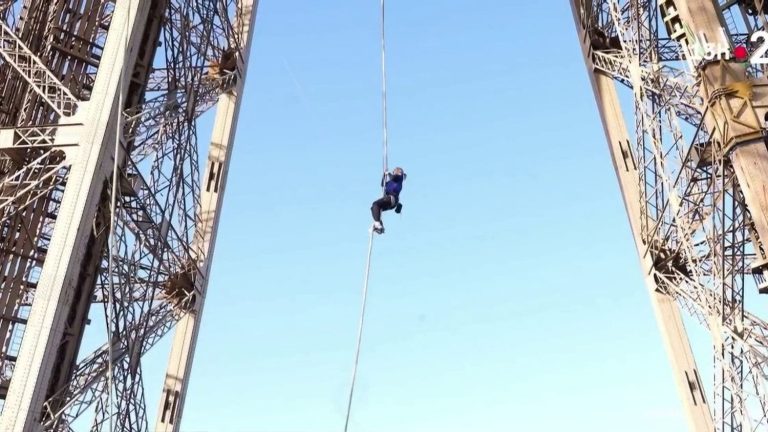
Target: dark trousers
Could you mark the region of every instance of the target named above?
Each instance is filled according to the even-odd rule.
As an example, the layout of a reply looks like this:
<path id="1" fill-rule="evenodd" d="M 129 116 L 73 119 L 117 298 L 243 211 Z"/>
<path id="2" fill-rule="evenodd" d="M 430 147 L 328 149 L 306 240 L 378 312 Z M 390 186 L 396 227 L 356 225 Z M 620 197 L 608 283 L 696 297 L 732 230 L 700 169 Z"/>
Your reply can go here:
<path id="1" fill-rule="evenodd" d="M 381 222 L 381 212 L 389 210 L 396 208 L 397 200 L 394 196 L 389 195 L 385 195 L 385 196 L 373 202 L 371 209 L 372 215 L 375 222 Z"/>

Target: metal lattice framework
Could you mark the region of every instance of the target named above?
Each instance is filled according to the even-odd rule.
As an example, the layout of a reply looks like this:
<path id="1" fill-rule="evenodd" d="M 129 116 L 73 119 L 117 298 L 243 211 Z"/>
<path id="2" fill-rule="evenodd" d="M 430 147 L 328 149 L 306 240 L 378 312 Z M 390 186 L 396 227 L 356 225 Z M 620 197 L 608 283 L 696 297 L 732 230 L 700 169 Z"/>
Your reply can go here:
<path id="1" fill-rule="evenodd" d="M 766 291 L 766 251 L 763 239 L 768 238 L 765 196 L 755 192 L 767 186 L 768 174 L 763 168 L 768 154 L 765 137 L 767 69 L 724 57 L 698 61 L 685 53 L 702 34 L 711 43 L 723 33 L 730 48 L 746 43 L 750 34 L 767 28 L 764 1 L 686 0 L 575 0 L 571 3 L 584 54 L 654 308 L 670 358 L 691 431 L 768 431 L 768 316 L 765 299 L 757 295 Z M 710 335 L 710 357 L 695 358 L 688 334 L 696 325 Z M 714 375 L 711 381 L 700 375 L 697 361 L 711 364 Z"/>
<path id="2" fill-rule="evenodd" d="M 91 430 L 150 431 L 178 431 L 210 267 L 235 126 L 244 82 L 253 23 L 258 0 L 0 0 L 0 321 L 0 429 L 10 431 L 71 430 L 71 424 L 85 413 L 94 413 Z M 156 423 L 149 428 L 141 358 L 179 324 L 185 329 L 176 333 Z M 203 176 L 200 171 L 198 119 L 214 107 L 217 113 Z M 79 349 L 90 320 L 99 318 L 110 331 L 103 345 L 90 354 Z M 94 337 L 104 337 L 103 330 L 93 329 Z"/>

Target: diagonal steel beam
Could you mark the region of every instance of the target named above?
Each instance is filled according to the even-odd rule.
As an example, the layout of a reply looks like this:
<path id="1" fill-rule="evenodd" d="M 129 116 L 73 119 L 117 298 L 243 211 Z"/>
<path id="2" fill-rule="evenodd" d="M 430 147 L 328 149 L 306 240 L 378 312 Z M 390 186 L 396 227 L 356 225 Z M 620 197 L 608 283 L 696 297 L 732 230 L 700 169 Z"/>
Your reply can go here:
<path id="1" fill-rule="evenodd" d="M 74 97 L 68 88 L 64 86 L 46 66 L 18 37 L 5 23 L 0 22 L 0 56 L 13 67 L 30 86 L 38 94 L 61 116 L 69 116 L 75 112 L 79 101 Z"/>

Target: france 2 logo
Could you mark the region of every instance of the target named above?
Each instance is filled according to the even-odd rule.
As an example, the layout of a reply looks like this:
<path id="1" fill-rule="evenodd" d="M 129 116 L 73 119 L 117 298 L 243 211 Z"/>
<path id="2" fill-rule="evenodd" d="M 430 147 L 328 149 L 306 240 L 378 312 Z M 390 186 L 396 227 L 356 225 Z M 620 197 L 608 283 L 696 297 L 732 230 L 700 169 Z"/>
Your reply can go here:
<path id="1" fill-rule="evenodd" d="M 685 40 L 680 42 L 684 59 L 688 62 L 693 69 L 694 65 L 702 61 L 721 60 L 734 60 L 739 63 L 744 64 L 750 63 L 754 65 L 763 65 L 768 64 L 768 31 L 760 30 L 751 34 L 749 38 L 750 48 L 744 45 L 738 45 L 732 48 L 728 38 L 724 29 L 721 29 L 720 42 L 708 42 L 706 36 L 702 33 L 697 37 L 693 36 L 689 33 L 690 46 Z"/>
<path id="2" fill-rule="evenodd" d="M 768 52 L 768 31 L 761 30 L 753 33 L 750 37 L 750 42 L 755 43 L 755 49 L 751 56 L 750 56 L 746 47 L 742 46 L 737 46 L 734 50 L 734 57 L 739 60 L 738 54 L 741 54 L 744 58 L 742 62 L 748 61 L 753 64 L 760 65 L 768 64 L 768 57 L 766 57 L 766 52 Z M 737 49 L 739 52 L 737 55 Z"/>

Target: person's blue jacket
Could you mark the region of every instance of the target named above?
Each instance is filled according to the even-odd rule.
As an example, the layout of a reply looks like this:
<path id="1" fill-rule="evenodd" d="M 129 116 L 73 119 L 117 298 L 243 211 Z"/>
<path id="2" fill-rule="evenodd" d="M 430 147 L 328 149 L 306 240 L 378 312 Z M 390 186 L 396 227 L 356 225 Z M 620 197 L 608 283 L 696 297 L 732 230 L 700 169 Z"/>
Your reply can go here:
<path id="1" fill-rule="evenodd" d="M 384 187 L 386 195 L 391 195 L 398 199 L 399 199 L 399 195 L 402 189 L 404 179 L 402 175 L 394 175 L 387 173 L 382 181 L 386 181 Z"/>

